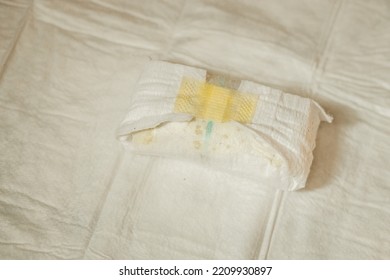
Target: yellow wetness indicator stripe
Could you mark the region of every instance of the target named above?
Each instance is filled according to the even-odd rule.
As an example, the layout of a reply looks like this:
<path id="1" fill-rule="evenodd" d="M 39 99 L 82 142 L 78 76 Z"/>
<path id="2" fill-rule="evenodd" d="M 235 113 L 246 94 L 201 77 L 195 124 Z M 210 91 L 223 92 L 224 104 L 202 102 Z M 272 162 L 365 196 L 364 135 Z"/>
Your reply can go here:
<path id="1" fill-rule="evenodd" d="M 258 95 L 239 92 L 235 90 L 218 86 L 212 84 L 199 81 L 188 78 L 183 78 L 179 92 L 176 99 L 174 110 L 176 112 L 188 113 L 198 118 L 220 122 L 235 121 L 243 123 L 250 123 L 255 112 L 258 99 Z"/>

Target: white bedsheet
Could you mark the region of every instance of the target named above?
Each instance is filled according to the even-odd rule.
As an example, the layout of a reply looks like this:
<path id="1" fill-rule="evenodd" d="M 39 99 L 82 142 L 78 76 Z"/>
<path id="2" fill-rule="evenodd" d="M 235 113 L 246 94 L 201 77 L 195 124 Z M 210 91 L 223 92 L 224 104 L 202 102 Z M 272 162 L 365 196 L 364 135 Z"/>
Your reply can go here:
<path id="1" fill-rule="evenodd" d="M 216 259 L 246 259 L 250 258 L 285 259 L 390 259 L 390 173 L 389 169 L 390 101 L 390 3 L 385 0 L 362 1 L 142 1 L 0 1 L 0 258 L 67 259 L 95 258 L 134 259 Z M 132 91 L 145 63 L 152 59 L 161 59 L 216 71 L 242 79 L 251 80 L 316 100 L 335 116 L 333 124 L 324 124 L 319 128 L 313 163 L 306 188 L 296 192 L 283 192 L 221 172 L 211 173 L 200 165 L 165 159 L 132 155 L 115 139 L 115 132 L 131 104 Z M 189 166 L 186 173 L 181 172 L 183 163 Z"/>

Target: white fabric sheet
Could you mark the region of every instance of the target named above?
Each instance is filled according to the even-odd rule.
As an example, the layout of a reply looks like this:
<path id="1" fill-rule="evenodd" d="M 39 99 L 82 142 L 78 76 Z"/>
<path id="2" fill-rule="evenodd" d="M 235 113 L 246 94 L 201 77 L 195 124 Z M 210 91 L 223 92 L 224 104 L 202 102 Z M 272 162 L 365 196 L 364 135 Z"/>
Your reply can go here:
<path id="1" fill-rule="evenodd" d="M 387 0 L 359 1 L 289 1 L 107 1 L 12 1 L 0 0 L 0 258 L 33 259 L 129 258 L 134 259 L 216 258 L 317 259 L 390 259 L 390 178 L 389 164 L 390 104 L 390 48 L 390 6 Z M 114 133 L 131 105 L 131 95 L 144 64 L 151 59 L 160 59 L 212 70 L 243 79 L 250 80 L 315 100 L 334 115 L 334 124 L 320 126 L 309 180 L 304 190 L 292 193 L 276 191 L 256 182 L 221 172 L 212 172 L 197 164 L 187 162 L 183 173 L 182 162 L 161 158 L 132 155 L 122 148 Z"/>

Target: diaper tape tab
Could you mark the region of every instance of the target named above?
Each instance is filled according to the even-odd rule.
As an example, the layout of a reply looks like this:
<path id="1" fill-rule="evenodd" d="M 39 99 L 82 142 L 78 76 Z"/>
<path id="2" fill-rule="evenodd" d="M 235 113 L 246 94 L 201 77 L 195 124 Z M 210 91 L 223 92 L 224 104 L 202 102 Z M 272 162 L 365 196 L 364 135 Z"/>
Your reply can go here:
<path id="1" fill-rule="evenodd" d="M 254 94 L 243 93 L 236 90 L 227 88 L 185 77 L 184 76 L 174 105 L 174 112 L 186 113 L 190 114 L 199 119 L 211 120 L 217 122 L 221 122 L 236 121 L 242 123 L 250 123 L 255 113 L 259 96 Z"/>

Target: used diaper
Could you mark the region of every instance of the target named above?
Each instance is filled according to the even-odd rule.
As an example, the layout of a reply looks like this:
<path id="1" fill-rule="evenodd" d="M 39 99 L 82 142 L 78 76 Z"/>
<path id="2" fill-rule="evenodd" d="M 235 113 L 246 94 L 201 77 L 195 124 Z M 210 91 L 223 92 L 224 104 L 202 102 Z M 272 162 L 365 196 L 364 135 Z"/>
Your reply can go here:
<path id="1" fill-rule="evenodd" d="M 213 168 L 262 181 L 268 182 L 277 188 L 285 190 L 296 190 L 304 187 L 308 176 L 313 158 L 312 152 L 315 147 L 317 130 L 321 121 L 331 122 L 332 118 L 315 101 L 245 80 L 241 81 L 210 73 L 203 69 L 160 61 L 151 61 L 145 68 L 134 91 L 132 104 L 127 115 L 118 129 L 118 137 L 133 153 L 187 160 L 198 162 L 208 168 Z"/>

